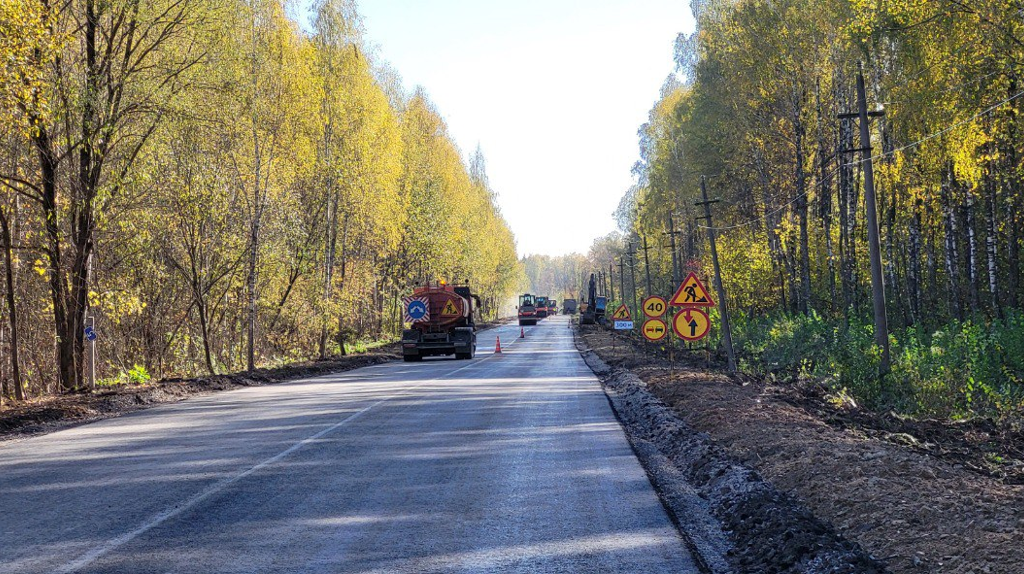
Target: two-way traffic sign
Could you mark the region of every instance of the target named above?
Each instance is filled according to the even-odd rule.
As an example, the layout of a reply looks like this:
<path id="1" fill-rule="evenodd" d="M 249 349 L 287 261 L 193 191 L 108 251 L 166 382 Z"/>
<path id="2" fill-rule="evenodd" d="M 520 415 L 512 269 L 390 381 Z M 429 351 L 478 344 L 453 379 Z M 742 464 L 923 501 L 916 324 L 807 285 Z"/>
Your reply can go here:
<path id="1" fill-rule="evenodd" d="M 642 329 L 643 336 L 648 340 L 652 342 L 660 341 L 666 337 L 668 332 L 668 326 L 661 318 L 651 318 L 644 322 Z"/>

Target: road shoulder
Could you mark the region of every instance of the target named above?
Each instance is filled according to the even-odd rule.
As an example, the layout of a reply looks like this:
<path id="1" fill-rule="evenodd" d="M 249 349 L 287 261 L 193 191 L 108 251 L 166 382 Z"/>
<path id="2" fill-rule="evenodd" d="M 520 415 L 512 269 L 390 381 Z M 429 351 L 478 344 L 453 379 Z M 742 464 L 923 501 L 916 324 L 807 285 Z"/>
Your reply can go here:
<path id="1" fill-rule="evenodd" d="M 1024 530 L 1024 486 L 1009 484 L 948 458 L 924 436 L 876 432 L 848 424 L 836 424 L 834 417 L 796 402 L 788 388 L 746 378 L 732 378 L 696 363 L 680 361 L 671 366 L 665 360 L 628 349 L 628 343 L 603 331 L 586 334 L 587 342 L 618 370 L 630 369 L 647 391 L 691 429 L 707 435 L 712 444 L 762 476 L 780 490 L 793 496 L 843 536 L 884 560 L 895 572 L 1005 574 L 1024 572 L 1024 549 L 1018 544 Z"/>
<path id="2" fill-rule="evenodd" d="M 597 374 L 636 451 L 670 512 L 676 516 L 685 535 L 699 541 L 708 527 L 694 525 L 691 519 L 693 504 L 678 496 L 678 492 L 689 490 L 698 493 L 703 505 L 719 523 L 730 547 L 726 554 L 731 566 L 740 572 L 861 573 L 883 573 L 886 567 L 854 543 L 842 537 L 793 496 L 778 490 L 751 468 L 742 464 L 714 442 L 709 435 L 692 428 L 649 391 L 645 382 L 628 369 L 610 367 L 600 356 L 601 347 L 591 350 L 586 333 L 577 342 L 584 359 Z"/>

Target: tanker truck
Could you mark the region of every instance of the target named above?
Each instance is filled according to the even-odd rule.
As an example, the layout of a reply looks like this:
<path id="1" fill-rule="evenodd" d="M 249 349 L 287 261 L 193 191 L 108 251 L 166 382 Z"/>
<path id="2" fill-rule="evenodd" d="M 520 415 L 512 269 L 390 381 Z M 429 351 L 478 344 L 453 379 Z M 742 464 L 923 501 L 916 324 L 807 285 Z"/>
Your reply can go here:
<path id="1" fill-rule="evenodd" d="M 476 329 L 474 319 L 474 301 L 478 308 L 481 300 L 469 290 L 469 286 L 455 286 L 443 284 L 429 285 L 415 288 L 412 295 L 403 299 L 405 321 L 412 325 L 403 331 L 402 342 L 403 359 L 407 362 L 420 361 L 424 356 L 443 355 L 455 355 L 456 359 L 473 359 L 476 349 Z"/>

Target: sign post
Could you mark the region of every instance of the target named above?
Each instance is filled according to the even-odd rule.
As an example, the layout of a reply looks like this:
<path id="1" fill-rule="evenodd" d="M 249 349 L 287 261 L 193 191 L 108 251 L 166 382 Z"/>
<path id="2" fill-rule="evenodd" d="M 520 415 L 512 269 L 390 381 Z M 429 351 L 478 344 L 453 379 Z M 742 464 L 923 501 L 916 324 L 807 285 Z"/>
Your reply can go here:
<path id="1" fill-rule="evenodd" d="M 698 341 L 706 337 L 710 329 L 710 319 L 708 315 L 704 310 L 697 308 L 684 308 L 677 313 L 673 320 L 673 329 L 677 336 L 687 341 L 691 342 Z"/>
<path id="2" fill-rule="evenodd" d="M 612 317 L 614 322 L 614 330 L 632 330 L 634 326 L 629 308 L 623 303 L 617 308 Z"/>
<path id="3" fill-rule="evenodd" d="M 642 327 L 643 336 L 649 341 L 653 343 L 663 340 L 666 336 L 668 332 L 668 325 L 660 318 L 649 318 L 644 323 Z"/>
<path id="4" fill-rule="evenodd" d="M 669 302 L 673 306 L 681 307 L 672 320 L 673 330 L 678 337 L 688 342 L 699 341 L 708 335 L 711 325 L 710 318 L 705 308 L 713 307 L 715 303 L 703 283 L 697 276 L 695 272 L 690 272 L 683 281 Z"/>
<path id="5" fill-rule="evenodd" d="M 95 318 L 92 314 L 86 317 L 87 325 L 84 330 L 84 335 L 90 346 L 89 355 L 89 389 L 95 389 L 96 376 L 96 340 L 98 336 L 95 329 Z"/>
<path id="6" fill-rule="evenodd" d="M 649 342 L 654 343 L 661 341 L 668 335 L 668 324 L 661 318 L 669 308 L 667 302 L 662 298 L 658 296 L 649 296 L 643 301 L 642 306 L 643 313 L 647 318 L 642 327 L 642 334 Z"/>

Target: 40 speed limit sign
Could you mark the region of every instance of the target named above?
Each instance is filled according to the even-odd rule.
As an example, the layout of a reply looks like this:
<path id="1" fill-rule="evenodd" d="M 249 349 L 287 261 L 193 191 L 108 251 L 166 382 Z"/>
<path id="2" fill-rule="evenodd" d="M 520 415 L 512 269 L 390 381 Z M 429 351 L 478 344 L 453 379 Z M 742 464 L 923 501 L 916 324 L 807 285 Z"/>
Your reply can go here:
<path id="1" fill-rule="evenodd" d="M 663 298 L 656 296 L 652 296 L 645 299 L 643 302 L 642 308 L 645 315 L 650 318 L 657 318 L 663 316 L 666 312 L 668 307 L 667 302 Z"/>

